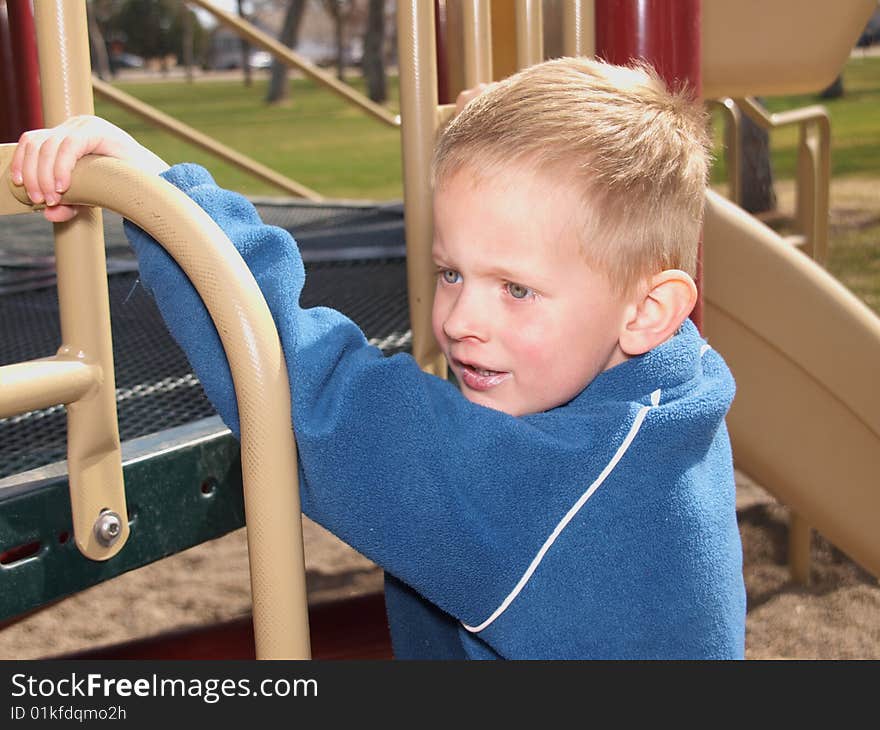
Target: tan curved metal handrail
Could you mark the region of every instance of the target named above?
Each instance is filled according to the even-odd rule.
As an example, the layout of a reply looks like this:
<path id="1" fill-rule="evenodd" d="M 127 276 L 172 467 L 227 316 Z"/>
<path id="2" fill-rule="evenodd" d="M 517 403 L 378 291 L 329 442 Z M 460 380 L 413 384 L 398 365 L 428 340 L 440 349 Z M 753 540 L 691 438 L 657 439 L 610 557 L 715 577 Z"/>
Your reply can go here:
<path id="1" fill-rule="evenodd" d="M 310 653 L 300 506 L 287 370 L 275 325 L 257 284 L 247 266 L 218 225 L 190 198 L 170 184 L 112 158 L 87 156 L 77 164 L 69 191 L 63 197 L 63 203 L 106 207 L 133 221 L 159 241 L 191 280 L 212 317 L 229 361 L 238 403 L 241 426 L 241 451 L 257 657 L 263 659 L 308 658 Z M 22 204 L 28 201 L 22 188 L 13 188 L 11 192 Z M 0 382 L 18 366 L 0 367 Z"/>
<path id="2" fill-rule="evenodd" d="M 830 119 L 827 109 L 819 104 L 778 113 L 767 113 L 751 96 L 734 100 L 740 108 L 752 121 L 766 129 L 776 129 L 786 126 L 797 125 L 800 133 L 797 172 L 796 205 L 796 217 L 804 238 L 803 245 L 807 253 L 815 260 L 824 266 L 827 262 L 828 250 L 830 165 Z"/>
<path id="3" fill-rule="evenodd" d="M 725 145 L 728 168 L 729 198 L 740 205 L 742 192 L 741 171 L 739 167 L 740 147 L 739 136 L 740 112 L 764 129 L 771 130 L 787 126 L 799 126 L 799 140 L 795 195 L 796 199 L 795 217 L 800 233 L 785 238 L 788 242 L 800 247 L 820 264 L 825 265 L 828 257 L 830 190 L 830 118 L 826 108 L 819 104 L 777 113 L 768 113 L 751 96 L 736 99 L 724 98 L 709 101 L 723 112 L 725 124 Z"/>
<path id="4" fill-rule="evenodd" d="M 728 187 L 727 197 L 733 202 L 740 206 L 742 199 L 742 177 L 740 163 L 740 150 L 739 135 L 741 112 L 733 99 L 727 97 L 718 99 L 707 99 L 705 102 L 708 107 L 717 109 L 721 114 L 724 124 L 724 145 Z"/>

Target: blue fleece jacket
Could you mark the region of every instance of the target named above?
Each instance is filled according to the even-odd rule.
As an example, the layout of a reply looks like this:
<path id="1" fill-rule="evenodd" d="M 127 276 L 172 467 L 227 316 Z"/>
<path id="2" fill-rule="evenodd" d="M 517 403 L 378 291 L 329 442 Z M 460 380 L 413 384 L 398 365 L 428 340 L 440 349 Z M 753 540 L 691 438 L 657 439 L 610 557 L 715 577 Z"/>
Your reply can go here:
<path id="1" fill-rule="evenodd" d="M 180 164 L 163 175 L 212 215 L 239 249 L 259 284 L 277 324 L 290 375 L 293 425 L 299 451 L 303 511 L 386 570 L 386 604 L 396 658 L 627 658 L 631 659 L 742 658 L 744 650 L 745 601 L 730 446 L 724 419 L 734 393 L 734 382 L 721 357 L 706 345 L 689 321 L 669 342 L 602 373 L 569 403 L 549 411 L 516 418 L 466 401 L 452 384 L 422 372 L 409 355 L 383 356 L 351 321 L 335 310 L 298 306 L 305 273 L 295 242 L 284 230 L 264 225 L 246 198 L 218 188 L 204 168 Z M 125 228 L 139 259 L 141 276 L 223 420 L 238 434 L 238 415 L 229 370 L 216 330 L 186 276 L 150 237 L 128 222 Z"/>

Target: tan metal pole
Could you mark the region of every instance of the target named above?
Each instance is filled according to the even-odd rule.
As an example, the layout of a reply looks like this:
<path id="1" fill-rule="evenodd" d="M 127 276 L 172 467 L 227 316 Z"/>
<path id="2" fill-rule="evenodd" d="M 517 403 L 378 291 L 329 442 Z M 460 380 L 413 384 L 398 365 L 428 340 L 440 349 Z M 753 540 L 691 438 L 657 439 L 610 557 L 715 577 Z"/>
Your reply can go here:
<path id="1" fill-rule="evenodd" d="M 160 177 L 146 174 L 121 161 L 106 157 L 87 156 L 76 164 L 69 191 L 61 198 L 65 204 L 102 205 L 133 221 L 160 242 L 188 276 L 211 314 L 229 362 L 240 415 L 242 464 L 257 657 L 261 659 L 308 658 L 310 651 L 301 518 L 295 445 L 291 423 L 291 402 L 286 364 L 274 322 L 253 275 L 221 229 L 194 201 Z M 11 186 L 11 190 L 0 190 L 0 210 L 15 210 L 5 197 L 14 197 L 26 205 L 27 196 L 23 188 Z M 84 373 L 54 360 L 52 369 L 66 367 L 75 370 L 73 388 L 87 387 Z M 0 369 L 0 377 L 20 374 L 14 366 L 11 370 Z M 0 145 L 0 159 L 11 156 Z M 35 362 L 22 365 L 33 369 Z"/>
<path id="2" fill-rule="evenodd" d="M 717 107 L 724 118 L 724 136 L 725 160 L 727 168 L 728 190 L 728 198 L 739 206 L 742 199 L 742 177 L 740 167 L 740 154 L 739 133 L 741 116 L 739 108 L 733 99 L 726 97 L 718 99 L 707 100 L 706 104 Z"/>
<path id="3" fill-rule="evenodd" d="M 400 61 L 400 90 L 402 117 L 402 139 L 404 171 L 405 229 L 407 248 L 407 270 L 410 319 L 413 337 L 412 355 L 423 369 L 441 377 L 446 377 L 446 362 L 433 336 L 431 318 L 435 277 L 431 251 L 433 235 L 432 195 L 429 178 L 438 102 L 435 32 L 432 4 L 415 0 L 403 0 L 398 3 L 397 15 L 398 29 L 398 50 Z"/>
<path id="4" fill-rule="evenodd" d="M 542 5 L 540 0 L 516 0 L 516 8 L 517 64 L 520 69 L 539 63 L 543 60 L 543 36 Z"/>
<path id="5" fill-rule="evenodd" d="M 564 53 L 569 56 L 582 56 L 591 57 L 595 55 L 595 9 L 593 0 L 567 0 L 564 4 L 563 39 Z"/>
<path id="6" fill-rule="evenodd" d="M 52 357 L 12 364 L 0 367 L 0 418 L 5 418 L 34 410 L 46 408 L 60 404 L 68 404 L 81 399 L 93 388 L 100 384 L 101 373 L 98 367 L 76 360 L 66 359 L 59 357 Z"/>
<path id="7" fill-rule="evenodd" d="M 490 0 L 464 0 L 462 8 L 463 28 L 464 74 L 464 82 L 465 88 L 471 88 L 480 83 L 489 83 L 493 80 L 491 15 Z M 423 7 L 422 12 L 428 12 Z"/>
<path id="8" fill-rule="evenodd" d="M 115 386 L 102 217 L 99 210 L 87 209 L 70 222 L 55 225 L 55 250 L 62 344 L 59 354 L 101 369 L 101 382 L 89 398 L 73 403 L 67 408 L 68 430 L 68 468 L 75 542 L 82 553 L 95 560 L 105 560 L 117 553 L 126 542 L 129 532 L 124 490 L 115 397 Z M 44 120 L 48 126 L 56 125 L 73 115 L 93 113 L 86 8 L 85 0 L 35 0 L 34 7 Z M 118 517 L 113 536 L 102 536 L 97 529 L 108 512 Z"/>

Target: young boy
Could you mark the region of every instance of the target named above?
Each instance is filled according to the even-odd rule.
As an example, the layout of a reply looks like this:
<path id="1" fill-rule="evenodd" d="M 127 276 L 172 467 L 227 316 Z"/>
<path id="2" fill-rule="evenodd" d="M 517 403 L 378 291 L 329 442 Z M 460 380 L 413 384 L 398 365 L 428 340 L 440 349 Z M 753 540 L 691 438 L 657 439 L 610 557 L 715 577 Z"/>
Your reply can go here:
<path id="1" fill-rule="evenodd" d="M 707 139 L 702 111 L 682 94 L 671 94 L 648 67 L 622 68 L 582 59 L 560 59 L 539 64 L 490 87 L 468 104 L 439 136 L 434 162 L 434 256 L 438 272 L 432 327 L 460 387 L 421 372 L 410 356 L 382 357 L 351 321 L 332 309 L 298 307 L 304 268 L 294 243 L 284 230 L 264 226 L 245 198 L 217 188 L 206 171 L 194 165 L 168 166 L 111 124 L 86 116 L 22 137 L 11 172 L 52 220 L 68 219 L 75 210 L 57 204 L 76 159 L 88 153 L 113 155 L 159 173 L 190 195 L 222 226 L 252 268 L 276 320 L 288 362 L 304 511 L 386 570 L 386 602 L 396 658 L 742 658 L 744 649 L 745 602 L 730 446 L 723 418 L 735 393 L 731 374 L 687 318 L 697 298 L 693 278 L 708 164 Z M 238 421 L 227 365 L 212 323 L 182 272 L 149 237 L 129 223 L 126 229 L 140 260 L 141 276 L 223 420 L 237 433 Z"/>

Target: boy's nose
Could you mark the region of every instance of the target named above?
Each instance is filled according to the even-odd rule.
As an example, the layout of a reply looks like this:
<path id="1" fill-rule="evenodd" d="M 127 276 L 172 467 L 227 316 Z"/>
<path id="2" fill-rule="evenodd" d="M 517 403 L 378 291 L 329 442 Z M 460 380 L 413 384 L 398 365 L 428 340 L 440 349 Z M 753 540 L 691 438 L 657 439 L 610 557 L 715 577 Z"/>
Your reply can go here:
<path id="1" fill-rule="evenodd" d="M 490 314 L 485 302 L 480 302 L 474 294 L 463 290 L 456 299 L 449 310 L 443 324 L 443 330 L 447 337 L 454 340 L 462 340 L 467 338 L 486 339 Z"/>

